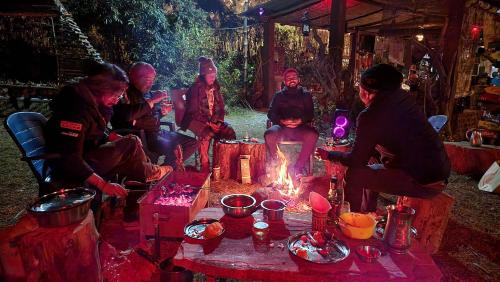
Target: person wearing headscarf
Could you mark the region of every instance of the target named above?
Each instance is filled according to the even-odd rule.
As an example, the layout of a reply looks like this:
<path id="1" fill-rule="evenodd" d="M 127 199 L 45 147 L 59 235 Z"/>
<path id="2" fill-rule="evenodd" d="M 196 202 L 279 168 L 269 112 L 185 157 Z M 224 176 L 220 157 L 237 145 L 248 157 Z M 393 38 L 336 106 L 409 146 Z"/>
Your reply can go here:
<path id="1" fill-rule="evenodd" d="M 388 64 L 379 64 L 365 71 L 362 75 L 359 88 L 359 96 L 366 108 L 358 115 L 355 140 L 351 152 L 329 152 L 319 147 L 316 151 L 316 156 L 321 159 L 339 162 L 348 167 L 345 180 L 345 194 L 352 211 L 370 212 L 376 210 L 378 192 L 382 192 L 395 195 L 422 198 L 430 198 L 440 193 L 445 187 L 446 181 L 450 174 L 450 163 L 443 144 L 438 135 L 427 120 L 414 98 L 401 89 L 403 77 L 398 70 Z M 369 160 L 377 150 L 382 156 L 382 163 L 368 165 Z"/>
<path id="2" fill-rule="evenodd" d="M 217 68 L 212 59 L 205 57 L 199 57 L 199 74 L 194 83 L 188 90 L 186 94 L 186 111 L 182 120 L 181 127 L 182 131 L 188 129 L 196 135 L 200 143 L 200 153 L 201 171 L 206 172 L 210 171 L 209 150 L 210 143 L 212 139 L 222 139 L 231 140 L 236 138 L 235 130 L 224 120 L 225 114 L 225 106 L 223 96 L 220 91 L 220 86 L 217 80 Z"/>

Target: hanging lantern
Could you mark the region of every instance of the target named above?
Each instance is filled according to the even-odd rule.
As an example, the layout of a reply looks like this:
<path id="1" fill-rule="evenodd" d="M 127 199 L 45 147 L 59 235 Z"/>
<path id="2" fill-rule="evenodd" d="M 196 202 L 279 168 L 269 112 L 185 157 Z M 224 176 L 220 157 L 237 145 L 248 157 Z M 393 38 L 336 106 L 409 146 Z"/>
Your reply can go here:
<path id="1" fill-rule="evenodd" d="M 309 36 L 309 34 L 311 30 L 310 21 L 308 15 L 308 11 L 304 12 L 304 15 L 301 20 L 302 24 L 302 32 L 303 36 Z"/>
<path id="2" fill-rule="evenodd" d="M 424 39 L 424 35 L 421 33 L 417 34 L 416 33 L 415 37 L 417 41 L 422 42 Z"/>
<path id="3" fill-rule="evenodd" d="M 471 38 L 474 40 L 478 40 L 480 36 L 481 31 L 481 27 L 477 25 L 472 25 L 471 28 L 470 33 L 471 31 Z"/>

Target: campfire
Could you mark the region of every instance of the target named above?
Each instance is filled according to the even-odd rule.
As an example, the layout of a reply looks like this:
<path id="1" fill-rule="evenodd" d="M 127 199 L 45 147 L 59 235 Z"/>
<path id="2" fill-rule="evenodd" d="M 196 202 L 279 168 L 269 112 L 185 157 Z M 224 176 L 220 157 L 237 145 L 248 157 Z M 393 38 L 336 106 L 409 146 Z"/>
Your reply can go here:
<path id="1" fill-rule="evenodd" d="M 299 185 L 295 184 L 291 176 L 288 171 L 289 163 L 284 153 L 278 148 L 277 152 L 279 164 L 276 169 L 277 176 L 277 180 L 275 181 L 273 186 L 286 198 L 295 198 L 299 195 L 300 189 Z"/>

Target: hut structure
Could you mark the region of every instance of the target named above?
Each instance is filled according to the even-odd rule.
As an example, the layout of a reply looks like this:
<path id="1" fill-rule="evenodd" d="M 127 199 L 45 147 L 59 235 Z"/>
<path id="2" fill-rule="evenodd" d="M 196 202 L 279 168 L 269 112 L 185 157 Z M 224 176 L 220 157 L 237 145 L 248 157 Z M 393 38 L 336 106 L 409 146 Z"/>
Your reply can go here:
<path id="1" fill-rule="evenodd" d="M 0 6 L 0 59 L 2 63 L 0 70 L 0 89 L 12 99 L 21 96 L 29 97 L 36 96 L 51 96 L 66 81 L 84 75 L 84 65 L 89 61 L 101 61 L 100 55 L 92 46 L 73 19 L 58 0 L 4 0 Z"/>

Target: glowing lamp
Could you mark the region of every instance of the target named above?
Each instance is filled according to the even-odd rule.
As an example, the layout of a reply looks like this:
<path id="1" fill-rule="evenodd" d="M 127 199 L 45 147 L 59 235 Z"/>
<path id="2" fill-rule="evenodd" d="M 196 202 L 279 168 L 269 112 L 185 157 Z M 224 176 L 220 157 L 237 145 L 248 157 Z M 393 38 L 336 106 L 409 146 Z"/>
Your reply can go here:
<path id="1" fill-rule="evenodd" d="M 301 20 L 302 24 L 302 32 L 303 36 L 308 36 L 311 30 L 310 21 L 308 16 L 308 12 L 306 11 L 303 16 Z"/>
<path id="2" fill-rule="evenodd" d="M 259 16 L 262 16 L 264 13 L 264 8 L 262 7 L 260 7 L 258 11 Z"/>
<path id="3" fill-rule="evenodd" d="M 424 40 L 424 35 L 422 34 L 416 34 L 415 36 L 416 40 L 420 42 Z"/>
<path id="4" fill-rule="evenodd" d="M 345 139 L 349 136 L 349 131 L 350 123 L 348 119 L 348 111 L 346 110 L 341 109 L 337 109 L 334 114 L 334 117 L 332 129 L 332 137 L 335 139 Z"/>
<path id="5" fill-rule="evenodd" d="M 472 25 L 471 29 L 470 33 L 471 31 L 471 37 L 473 40 L 477 40 L 479 37 L 481 30 L 480 26 L 476 25 Z"/>

